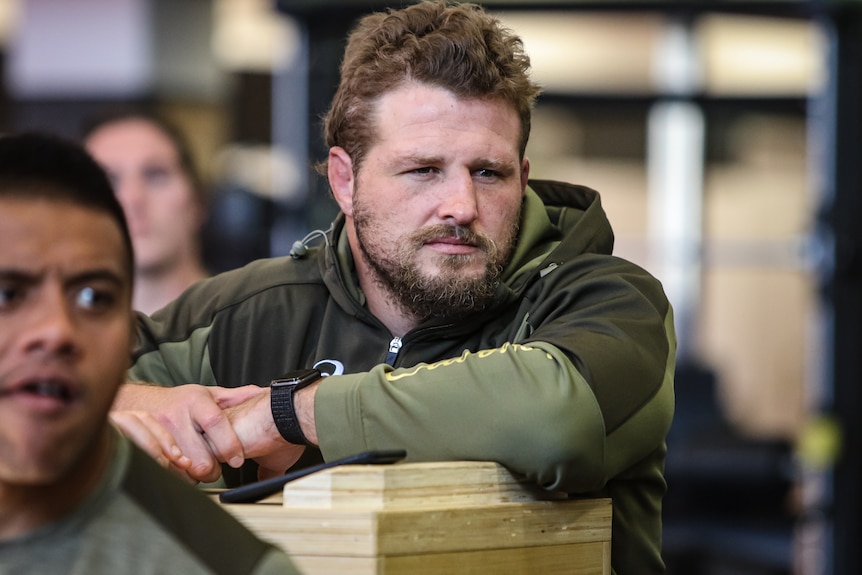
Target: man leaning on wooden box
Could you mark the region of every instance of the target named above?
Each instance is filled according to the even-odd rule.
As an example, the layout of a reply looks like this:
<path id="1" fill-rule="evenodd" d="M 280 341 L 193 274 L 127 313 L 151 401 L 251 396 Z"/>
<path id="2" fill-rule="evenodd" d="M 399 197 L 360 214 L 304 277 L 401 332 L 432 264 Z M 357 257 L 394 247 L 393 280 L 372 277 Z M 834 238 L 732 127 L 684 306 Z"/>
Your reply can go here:
<path id="1" fill-rule="evenodd" d="M 147 429 L 131 428 L 127 432 L 144 446 L 166 428 L 192 463 L 182 471 L 203 482 L 217 479 L 224 461 L 227 485 L 279 474 L 292 467 L 372 449 L 405 448 L 409 461 L 494 460 L 546 489 L 613 500 L 613 567 L 618 575 L 664 573 L 660 552 L 665 436 L 672 418 L 675 341 L 671 308 L 658 280 L 636 265 L 612 255 L 613 234 L 596 192 L 584 186 L 532 179 L 526 151 L 532 106 L 541 89 L 529 78 L 529 61 L 518 38 L 478 6 L 433 1 L 363 17 L 350 35 L 341 67 L 341 80 L 323 127 L 330 154 L 320 165 L 341 210 L 331 227 L 298 240 L 289 256 L 263 260 L 201 282 L 164 309 L 140 318 L 135 362 L 115 404 L 117 415 L 137 410 L 155 415 Z M 250 458 L 260 466 L 256 475 L 233 471 Z"/>

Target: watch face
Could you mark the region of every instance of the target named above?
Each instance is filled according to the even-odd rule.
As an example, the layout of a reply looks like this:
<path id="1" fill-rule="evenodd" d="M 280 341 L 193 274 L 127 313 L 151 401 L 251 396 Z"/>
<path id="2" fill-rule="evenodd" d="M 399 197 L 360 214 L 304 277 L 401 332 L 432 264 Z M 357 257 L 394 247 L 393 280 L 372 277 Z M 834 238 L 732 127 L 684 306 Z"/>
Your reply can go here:
<path id="1" fill-rule="evenodd" d="M 273 380 L 270 384 L 272 386 L 295 386 L 312 383 L 323 377 L 320 371 L 316 369 L 303 369 L 289 372 L 277 379 Z"/>

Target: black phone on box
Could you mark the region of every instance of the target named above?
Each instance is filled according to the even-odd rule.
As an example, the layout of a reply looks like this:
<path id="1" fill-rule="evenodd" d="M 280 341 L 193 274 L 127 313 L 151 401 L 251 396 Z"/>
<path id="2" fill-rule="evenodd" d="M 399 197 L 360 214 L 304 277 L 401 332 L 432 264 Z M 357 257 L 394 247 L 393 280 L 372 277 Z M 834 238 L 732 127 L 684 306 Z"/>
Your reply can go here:
<path id="1" fill-rule="evenodd" d="M 320 471 L 342 465 L 353 464 L 388 464 L 397 462 L 405 458 L 407 454 L 405 450 L 384 450 L 380 451 L 367 451 L 302 469 L 297 471 L 223 491 L 219 493 L 219 500 L 223 503 L 253 503 L 278 492 L 286 483 L 314 473 Z"/>

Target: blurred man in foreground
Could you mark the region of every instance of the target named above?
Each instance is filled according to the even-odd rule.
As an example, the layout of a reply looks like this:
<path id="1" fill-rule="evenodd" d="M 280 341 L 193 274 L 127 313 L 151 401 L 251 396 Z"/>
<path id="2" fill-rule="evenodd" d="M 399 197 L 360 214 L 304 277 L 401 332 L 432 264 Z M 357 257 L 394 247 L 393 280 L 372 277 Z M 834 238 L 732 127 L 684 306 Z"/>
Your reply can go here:
<path id="1" fill-rule="evenodd" d="M 131 304 L 134 263 L 130 238 L 121 209 L 106 177 L 96 163 L 78 146 L 44 135 L 0 136 L 0 574 L 138 574 L 162 572 L 190 574 L 295 573 L 288 556 L 256 538 L 216 504 L 131 444 L 108 423 L 108 412 L 128 367 L 133 327 Z M 187 467 L 188 463 L 167 434 L 148 447 L 164 465 Z"/>

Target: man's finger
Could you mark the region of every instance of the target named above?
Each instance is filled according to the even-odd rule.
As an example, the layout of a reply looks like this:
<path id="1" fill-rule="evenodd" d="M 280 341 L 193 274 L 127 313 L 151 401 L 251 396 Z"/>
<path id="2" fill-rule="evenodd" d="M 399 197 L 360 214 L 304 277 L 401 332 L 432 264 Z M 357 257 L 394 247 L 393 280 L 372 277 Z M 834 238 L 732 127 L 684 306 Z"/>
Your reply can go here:
<path id="1" fill-rule="evenodd" d="M 121 432 L 143 450 L 165 467 L 173 466 L 182 469 L 190 465 L 191 461 L 184 455 L 171 434 L 153 418 L 148 414 L 144 412 L 119 411 L 109 413 L 110 420 Z"/>
<path id="2" fill-rule="evenodd" d="M 243 464 L 245 459 L 242 445 L 237 434 L 226 415 L 214 405 L 212 410 L 202 410 L 195 414 L 195 424 L 199 428 L 201 440 L 217 461 L 224 461 L 232 467 L 237 468 Z"/>

